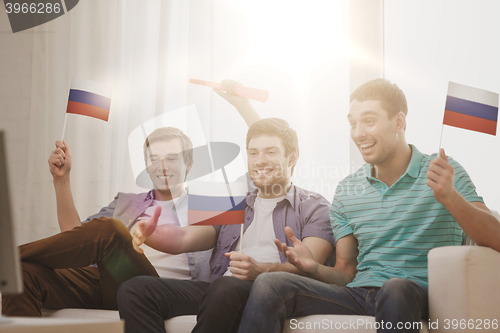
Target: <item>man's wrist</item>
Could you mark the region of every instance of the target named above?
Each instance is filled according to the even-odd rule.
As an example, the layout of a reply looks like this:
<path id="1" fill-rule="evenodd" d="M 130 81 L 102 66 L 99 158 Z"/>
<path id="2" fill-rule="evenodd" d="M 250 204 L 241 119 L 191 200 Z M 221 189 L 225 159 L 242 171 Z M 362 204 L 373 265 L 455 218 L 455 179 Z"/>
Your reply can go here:
<path id="1" fill-rule="evenodd" d="M 443 197 L 440 203 L 446 208 L 448 209 L 453 207 L 453 205 L 459 203 L 462 196 L 460 194 L 454 187 L 453 189 L 450 194 L 450 195 Z"/>
<path id="2" fill-rule="evenodd" d="M 60 177 L 55 177 L 53 178 L 53 182 L 54 186 L 59 187 L 67 186 L 70 184 L 70 180 L 69 176 L 64 176 Z"/>
<path id="3" fill-rule="evenodd" d="M 309 277 L 314 279 L 318 279 L 319 271 L 319 263 L 315 262 L 315 265 L 311 271 L 307 272 L 305 272 L 308 278 Z"/>
<path id="4" fill-rule="evenodd" d="M 258 263 L 258 269 L 259 273 L 263 273 L 275 271 L 275 268 L 276 264 L 270 263 Z"/>

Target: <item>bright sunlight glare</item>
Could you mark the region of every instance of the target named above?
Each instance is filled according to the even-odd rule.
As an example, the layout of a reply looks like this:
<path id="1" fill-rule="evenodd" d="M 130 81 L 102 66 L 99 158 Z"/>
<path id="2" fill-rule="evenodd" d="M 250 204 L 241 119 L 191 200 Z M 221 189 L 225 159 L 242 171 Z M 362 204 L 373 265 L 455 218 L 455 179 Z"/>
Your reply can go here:
<path id="1" fill-rule="evenodd" d="M 250 66 L 258 64 L 265 64 L 278 70 L 288 74 L 297 86 L 299 91 L 303 91 L 312 72 L 334 58 L 349 57 L 348 6 L 348 1 L 342 0 L 312 0 L 308 1 L 282 0 L 230 0 L 231 5 L 238 9 L 245 18 L 249 37 L 246 55 L 242 61 L 241 66 Z"/>

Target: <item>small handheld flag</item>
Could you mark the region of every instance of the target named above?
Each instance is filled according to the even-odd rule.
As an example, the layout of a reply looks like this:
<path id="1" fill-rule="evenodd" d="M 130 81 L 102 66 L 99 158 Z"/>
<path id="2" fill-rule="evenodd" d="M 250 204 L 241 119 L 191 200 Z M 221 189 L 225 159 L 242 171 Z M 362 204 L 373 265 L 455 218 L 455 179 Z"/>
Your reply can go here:
<path id="1" fill-rule="evenodd" d="M 68 113 L 83 115 L 103 120 L 108 121 L 111 102 L 111 92 L 110 88 L 94 81 L 83 79 L 73 78 L 71 84 L 70 88 L 67 108 L 62 137 L 64 138 L 67 118 Z"/>
<path id="2" fill-rule="evenodd" d="M 245 207 L 247 190 L 247 186 L 246 182 L 229 183 L 223 182 L 215 183 L 217 182 L 190 181 L 189 185 L 188 206 L 188 225 L 207 225 L 243 224 L 245 216 Z"/>
<path id="3" fill-rule="evenodd" d="M 449 82 L 448 90 L 443 121 L 443 125 L 447 125 L 488 134 L 492 135 L 496 135 L 498 112 L 499 95 L 496 93 L 451 82 Z"/>

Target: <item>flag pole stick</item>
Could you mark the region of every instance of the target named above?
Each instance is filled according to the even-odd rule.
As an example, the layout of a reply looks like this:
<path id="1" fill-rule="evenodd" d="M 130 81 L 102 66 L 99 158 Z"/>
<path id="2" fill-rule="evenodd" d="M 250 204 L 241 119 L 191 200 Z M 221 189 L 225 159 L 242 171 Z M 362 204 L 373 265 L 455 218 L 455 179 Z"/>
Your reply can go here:
<path id="1" fill-rule="evenodd" d="M 438 151 L 438 157 L 440 154 L 440 152 L 442 140 L 444 125 L 443 123 L 442 125 L 441 134 L 440 139 Z"/>
<path id="2" fill-rule="evenodd" d="M 215 169 L 212 153 L 211 148 L 211 144 L 209 141 L 207 144 L 209 154 L 210 164 L 211 162 L 211 167 L 212 175 L 215 171 Z"/>
<path id="3" fill-rule="evenodd" d="M 226 172 L 224 167 L 221 168 L 221 169 L 224 179 L 225 183 L 226 183 L 232 206 L 234 207 L 232 208 L 236 207 L 234 200 L 229 184 Z M 245 223 L 241 224 L 240 234 L 239 251 L 241 254 L 242 252 L 243 234 L 244 228 L 244 224 Z"/>
<path id="4" fill-rule="evenodd" d="M 66 128 L 68 113 L 65 113 L 65 118 L 63 128 L 61 140 L 61 142 L 63 142 Z"/>
<path id="5" fill-rule="evenodd" d="M 244 223 L 241 224 L 240 233 L 240 237 L 239 252 L 242 253 L 242 249 L 243 237 L 244 227 Z"/>

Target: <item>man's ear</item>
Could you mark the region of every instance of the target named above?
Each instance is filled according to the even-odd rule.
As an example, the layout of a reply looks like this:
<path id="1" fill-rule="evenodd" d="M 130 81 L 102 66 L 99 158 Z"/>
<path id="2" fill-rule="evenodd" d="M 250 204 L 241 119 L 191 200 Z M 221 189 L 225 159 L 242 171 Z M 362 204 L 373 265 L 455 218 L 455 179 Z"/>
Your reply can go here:
<path id="1" fill-rule="evenodd" d="M 186 175 L 184 176 L 184 180 L 186 180 L 187 176 L 187 175 L 191 169 L 192 165 L 193 167 L 193 162 L 192 162 L 187 165 L 186 166 Z"/>
<path id="2" fill-rule="evenodd" d="M 298 158 L 298 154 L 299 153 L 296 152 L 292 153 L 289 157 L 288 167 L 294 167 L 292 166 L 296 165 Z"/>
<path id="3" fill-rule="evenodd" d="M 406 129 L 406 115 L 401 111 L 395 116 L 396 118 L 396 132 L 399 132 Z"/>

